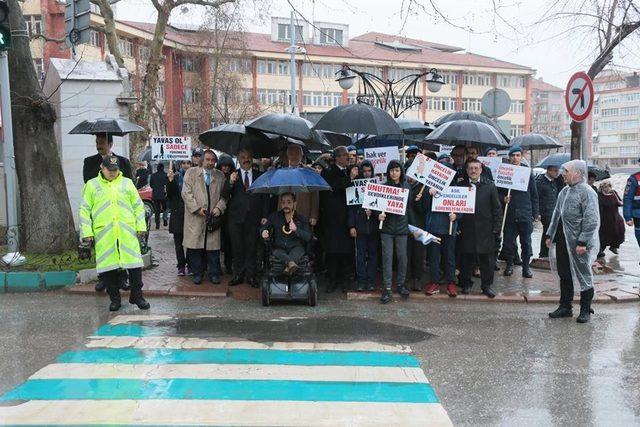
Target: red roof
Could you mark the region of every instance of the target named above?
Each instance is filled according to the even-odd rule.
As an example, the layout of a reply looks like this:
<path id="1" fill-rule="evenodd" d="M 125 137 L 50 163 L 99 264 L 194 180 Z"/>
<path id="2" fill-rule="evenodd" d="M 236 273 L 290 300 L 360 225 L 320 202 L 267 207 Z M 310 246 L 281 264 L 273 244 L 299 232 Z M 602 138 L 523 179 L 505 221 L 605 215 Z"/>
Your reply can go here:
<path id="1" fill-rule="evenodd" d="M 530 67 L 516 64 L 472 53 L 460 52 L 461 48 L 420 40 L 407 38 L 380 33 L 370 32 L 350 39 L 347 47 L 309 44 L 302 43 L 308 55 L 317 56 L 338 57 L 348 59 L 360 59 L 368 61 L 380 61 L 381 65 L 391 62 L 414 62 L 418 68 L 434 64 L 515 69 L 533 71 Z M 277 53 L 283 53 L 288 44 L 287 42 L 277 42 L 271 41 L 271 34 L 244 32 L 244 43 L 251 51 Z M 198 39 L 198 32 L 179 29 L 168 25 L 165 39 L 188 46 L 207 46 L 207 38 Z M 151 23 L 127 21 L 117 21 L 124 24 L 152 34 L 155 26 Z M 417 47 L 417 50 L 409 50 L 395 49 L 380 45 L 380 42 L 390 43 L 396 41 L 403 44 Z"/>
<path id="2" fill-rule="evenodd" d="M 555 92 L 564 92 L 564 89 L 555 86 L 543 81 L 542 79 L 534 78 L 532 79 L 531 80 L 531 88 L 533 91 L 538 90 L 536 91 Z"/>

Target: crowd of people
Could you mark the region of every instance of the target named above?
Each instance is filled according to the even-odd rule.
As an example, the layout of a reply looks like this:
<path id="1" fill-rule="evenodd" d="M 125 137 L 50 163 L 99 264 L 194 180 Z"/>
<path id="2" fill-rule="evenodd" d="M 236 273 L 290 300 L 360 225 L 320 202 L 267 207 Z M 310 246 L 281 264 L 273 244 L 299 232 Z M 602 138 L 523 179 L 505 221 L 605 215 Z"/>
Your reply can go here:
<path id="1" fill-rule="evenodd" d="M 156 229 L 160 227 L 160 215 L 175 241 L 177 276 L 191 275 L 194 284 L 199 285 L 207 278 L 212 284 L 220 284 L 222 274 L 231 274 L 230 287 L 245 283 L 258 288 L 265 254 L 264 240 L 270 239 L 282 273 L 294 273 L 305 255 L 312 257 L 314 272 L 324 274 L 327 293 L 340 290 L 375 291 L 378 272 L 382 273 L 381 303 L 390 302 L 394 290 L 406 298 L 413 292 L 438 293 L 442 284 L 450 297 L 469 293 L 473 286 L 472 276 L 480 277 L 480 290 L 489 298 L 496 297 L 492 287 L 499 257 L 505 261 L 504 276 L 512 276 L 515 265 L 522 265 L 522 277 L 533 277 L 529 264 L 533 254 L 531 238 L 534 222 L 540 221 L 544 230 L 538 256 L 549 257 L 548 243 L 568 240 L 565 223 L 572 218 L 558 202 L 566 186 L 567 169 L 563 166 L 564 179 L 558 167 L 548 167 L 544 173 L 530 179 L 527 191 L 507 191 L 496 186 L 490 169 L 477 159 L 481 151 L 476 147 L 455 146 L 449 155 L 423 150 L 424 155 L 456 171 L 452 186 L 476 187 L 475 214 L 433 213 L 430 207 L 437 192 L 405 176 L 405 172 L 420 150 L 414 146 L 406 148 L 406 162 L 390 161 L 385 174 L 377 176 L 380 183 L 410 190 L 405 215 L 376 212 L 357 205 L 348 205 L 345 192 L 356 179 L 375 177 L 373 165 L 353 146 L 340 146 L 310 162 L 305 162 L 305 148 L 292 142 L 278 159 L 254 159 L 250 149 L 239 150 L 236 160 L 225 154 L 219 156 L 212 150 L 194 150 L 191 160 L 177 162 L 166 172 L 160 163 L 152 175 L 143 164 L 136 172 L 136 186 L 150 182 L 154 201 Z M 98 154 L 85 160 L 85 215 L 81 215 L 81 225 L 94 221 L 99 202 L 87 200 L 90 189 L 106 198 L 110 188 L 128 188 L 117 203 L 132 216 L 113 243 L 121 255 L 131 249 L 122 237 L 123 230 L 134 236 L 142 230 L 139 221 L 140 200 L 129 195 L 130 186 L 118 183 L 132 176 L 128 159 L 112 155 L 110 139 L 97 137 Z M 275 196 L 247 191 L 266 170 L 285 166 L 313 169 L 325 179 L 332 191 L 292 193 Z M 595 210 L 603 220 L 594 236 L 600 241 L 595 252 L 602 253 L 607 246 L 615 253 L 624 238 L 624 223 L 617 211 L 623 200 L 604 181 L 597 192 Z M 128 269 L 130 286 L 137 290 L 131 300 L 143 309 L 147 304 L 142 297 L 137 258 L 120 262 L 120 269 Z M 118 276 L 98 261 L 98 272 L 109 273 L 103 282 L 112 297 L 112 309 L 119 308 Z M 564 289 L 559 312 L 550 313 L 550 317 L 566 317 L 568 303 L 567 269 L 558 268 Z M 438 241 L 425 246 L 418 240 L 419 234 L 408 231 L 410 226 L 430 232 Z M 522 149 L 516 146 L 509 149 L 508 161 L 516 166 L 522 162 Z M 83 229 L 83 237 L 98 240 L 101 230 L 94 224 Z M 578 257 L 570 252 L 561 263 L 565 267 Z M 104 257 L 96 241 L 96 258 L 100 262 Z M 484 156 L 497 157 L 496 149 L 487 149 Z M 589 279 L 580 282 L 584 292 L 589 290 Z M 571 235 L 572 244 L 587 243 Z M 122 171 L 110 181 L 111 170 Z M 583 183 L 576 177 L 570 188 Z M 587 175 L 579 170 L 586 186 Z"/>

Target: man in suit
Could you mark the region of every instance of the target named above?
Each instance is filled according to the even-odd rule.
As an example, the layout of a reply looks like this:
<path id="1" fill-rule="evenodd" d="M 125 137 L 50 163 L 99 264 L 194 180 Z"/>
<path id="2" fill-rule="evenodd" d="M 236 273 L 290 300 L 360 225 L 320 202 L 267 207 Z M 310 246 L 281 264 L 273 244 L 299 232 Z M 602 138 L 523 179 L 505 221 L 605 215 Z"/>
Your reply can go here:
<path id="1" fill-rule="evenodd" d="M 231 174 L 229 178 L 230 188 L 230 195 L 228 205 L 227 226 L 232 243 L 234 276 L 229 285 L 234 286 L 246 281 L 254 287 L 258 287 L 258 282 L 255 276 L 256 262 L 256 249 L 259 227 L 267 222 L 269 203 L 265 194 L 253 194 L 246 191 L 261 173 L 252 168 L 252 152 L 247 149 L 241 149 L 238 153 L 237 158 L 240 168 Z"/>
<path id="2" fill-rule="evenodd" d="M 128 159 L 122 156 L 112 153 L 113 139 L 113 135 L 104 133 L 104 134 L 96 134 L 96 144 L 97 154 L 85 158 L 83 166 L 83 179 L 84 183 L 97 176 L 104 158 L 110 155 L 113 155 L 117 157 L 120 165 L 120 169 L 124 177 L 128 178 L 133 180 L 132 170 L 131 165 Z"/>

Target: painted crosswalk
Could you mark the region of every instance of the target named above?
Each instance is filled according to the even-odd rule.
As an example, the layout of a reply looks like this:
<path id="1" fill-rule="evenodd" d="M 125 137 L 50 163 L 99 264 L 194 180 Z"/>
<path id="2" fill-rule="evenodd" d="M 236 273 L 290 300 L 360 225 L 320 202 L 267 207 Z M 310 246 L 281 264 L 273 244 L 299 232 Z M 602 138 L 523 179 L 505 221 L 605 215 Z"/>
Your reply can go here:
<path id="1" fill-rule="evenodd" d="M 350 343 L 280 342 L 270 343 L 185 336 L 173 328 L 162 325 L 172 318 L 164 316 L 118 316 L 90 337 L 85 348 L 60 354 L 55 362 L 42 368 L 22 384 L 0 396 L 0 424 L 23 425 L 277 425 L 289 426 L 310 425 L 324 426 L 361 425 L 451 425 L 449 418 L 409 347 L 367 342 Z"/>

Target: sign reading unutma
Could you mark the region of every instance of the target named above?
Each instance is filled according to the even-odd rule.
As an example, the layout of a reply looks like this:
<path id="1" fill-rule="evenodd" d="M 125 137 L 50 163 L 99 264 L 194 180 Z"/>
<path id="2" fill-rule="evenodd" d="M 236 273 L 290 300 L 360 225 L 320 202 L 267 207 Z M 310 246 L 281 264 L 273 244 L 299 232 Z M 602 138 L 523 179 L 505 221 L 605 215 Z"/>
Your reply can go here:
<path id="1" fill-rule="evenodd" d="M 449 186 L 455 175 L 456 171 L 445 166 L 427 157 L 420 153 L 419 152 L 411 164 L 407 171 L 407 177 L 411 178 L 424 184 L 429 187 L 434 188 L 440 191 Z"/>
<path id="2" fill-rule="evenodd" d="M 527 191 L 530 177 L 531 171 L 528 167 L 518 166 L 510 164 L 501 164 L 498 168 L 495 177 L 495 185 L 498 187 L 520 191 Z"/>
<path id="3" fill-rule="evenodd" d="M 462 213 L 471 214 L 475 213 L 476 189 L 475 187 L 447 187 L 442 191 L 433 196 L 432 211 L 437 212 Z"/>
<path id="4" fill-rule="evenodd" d="M 387 167 L 391 160 L 398 160 L 400 159 L 398 147 L 394 146 L 388 146 L 390 147 L 368 148 L 364 149 L 364 158 L 372 163 L 375 174 L 385 174 L 387 171 Z"/>
<path id="5" fill-rule="evenodd" d="M 366 192 L 366 185 L 370 182 L 376 183 L 378 182 L 377 178 L 370 178 L 366 179 L 356 179 L 352 181 L 353 186 L 347 187 L 345 192 L 347 205 L 361 205 L 363 201 L 365 190 Z"/>
<path id="6" fill-rule="evenodd" d="M 151 136 L 152 160 L 161 161 L 165 160 L 169 161 L 174 160 L 191 160 L 191 137 L 169 136 Z"/>
<path id="7" fill-rule="evenodd" d="M 400 215 L 405 215 L 409 193 L 409 189 L 402 188 L 374 183 L 368 183 L 365 192 L 362 207 L 382 212 Z"/>

